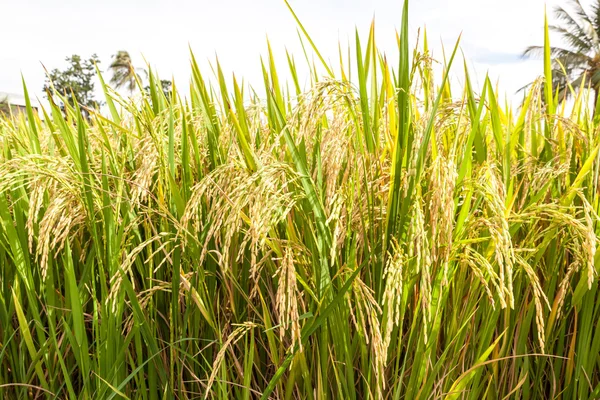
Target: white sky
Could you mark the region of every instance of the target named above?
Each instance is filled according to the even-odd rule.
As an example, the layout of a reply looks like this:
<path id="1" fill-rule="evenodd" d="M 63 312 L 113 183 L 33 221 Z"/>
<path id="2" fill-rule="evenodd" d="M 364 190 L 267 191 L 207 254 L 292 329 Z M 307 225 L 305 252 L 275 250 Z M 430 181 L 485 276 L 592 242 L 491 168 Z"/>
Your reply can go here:
<path id="1" fill-rule="evenodd" d="M 65 67 L 64 57 L 76 53 L 86 58 L 97 52 L 105 70 L 113 54 L 122 49 L 129 51 L 135 64 L 144 67 L 143 55 L 165 80 L 174 76 L 179 87 L 186 87 L 189 80 L 189 44 L 205 73 L 209 75 L 208 62 L 217 54 L 225 72 L 233 71 L 258 86 L 262 83 L 260 56 L 266 54 L 266 39 L 267 35 L 279 62 L 279 69 L 286 69 L 285 47 L 295 55 L 297 64 L 301 64 L 304 58 L 297 35 L 295 22 L 282 0 L 0 0 L 0 91 L 21 93 L 21 71 L 25 77 L 30 93 L 42 97 L 44 74 L 40 61 L 49 69 Z M 543 20 L 545 3 L 550 16 L 556 0 L 417 0 L 411 0 L 410 25 L 413 41 L 419 28 L 426 26 L 434 57 L 441 59 L 441 38 L 448 53 L 462 31 L 462 48 L 468 64 L 480 84 L 488 71 L 494 81 L 499 80 L 501 90 L 511 98 L 517 90 L 542 72 L 541 60 L 521 60 L 520 54 L 527 45 L 543 43 Z M 400 26 L 402 0 L 289 0 L 292 6 L 326 58 L 336 61 L 338 38 L 345 46 L 349 41 L 354 48 L 354 27 L 358 28 L 365 42 L 371 20 L 375 15 L 378 47 L 390 55 L 396 53 L 395 30 Z M 457 80 L 461 74 L 462 59 L 455 64 Z"/>

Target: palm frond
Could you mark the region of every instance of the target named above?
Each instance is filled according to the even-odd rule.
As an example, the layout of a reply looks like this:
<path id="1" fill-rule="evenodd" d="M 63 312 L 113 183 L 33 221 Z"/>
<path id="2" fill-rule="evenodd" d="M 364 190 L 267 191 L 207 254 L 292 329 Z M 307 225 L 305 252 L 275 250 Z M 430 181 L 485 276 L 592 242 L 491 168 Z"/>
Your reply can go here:
<path id="1" fill-rule="evenodd" d="M 570 31 L 563 27 L 555 25 L 548 26 L 551 31 L 552 31 L 560 34 L 562 39 L 574 50 L 578 52 L 589 53 L 593 51 L 593 44 L 583 32 L 579 30 Z"/>
<path id="2" fill-rule="evenodd" d="M 584 69 L 590 61 L 591 63 L 592 58 L 585 54 L 576 52 L 566 49 L 557 47 L 553 47 L 551 50 L 551 54 L 554 59 L 559 59 L 565 66 L 569 65 L 573 68 L 579 67 Z M 528 57 L 539 57 L 543 56 L 543 46 L 530 46 L 523 52 L 523 56 Z"/>
<path id="3" fill-rule="evenodd" d="M 566 10 L 561 6 L 557 6 L 554 11 L 555 18 L 562 22 L 565 27 L 568 31 L 575 32 L 581 32 L 592 44 L 594 41 L 594 36 L 589 28 L 591 25 L 589 18 L 586 20 L 577 19 L 572 16 L 571 13 Z"/>
<path id="4" fill-rule="evenodd" d="M 137 80 L 141 80 L 141 76 L 136 71 L 132 63 L 130 55 L 127 51 L 122 50 L 117 52 L 113 57 L 113 60 L 109 67 L 112 72 L 112 76 L 109 82 L 118 88 L 125 87 L 132 93 L 135 89 Z"/>
<path id="5" fill-rule="evenodd" d="M 581 0 L 571 0 L 570 3 L 574 13 L 579 18 L 584 22 L 591 25 L 592 24 L 592 20 L 582 5 L 580 1 Z"/>
<path id="6" fill-rule="evenodd" d="M 600 2 L 595 2 L 591 7 L 591 17 L 594 28 L 596 32 L 600 32 Z"/>

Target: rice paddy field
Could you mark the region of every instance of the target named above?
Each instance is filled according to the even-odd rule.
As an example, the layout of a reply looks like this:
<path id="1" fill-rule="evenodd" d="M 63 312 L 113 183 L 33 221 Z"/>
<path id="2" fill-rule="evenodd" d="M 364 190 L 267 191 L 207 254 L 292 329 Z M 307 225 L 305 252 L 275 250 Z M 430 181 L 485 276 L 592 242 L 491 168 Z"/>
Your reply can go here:
<path id="1" fill-rule="evenodd" d="M 590 92 L 576 86 L 567 107 L 553 90 L 548 32 L 541 77 L 524 92 L 523 104 L 506 105 L 489 79 L 474 88 L 456 46 L 440 61 L 444 73 L 435 73 L 425 34 L 409 49 L 407 3 L 398 36 L 394 66 L 376 46 L 373 29 L 354 44 L 357 56 L 322 55 L 299 23 L 309 61 L 310 85 L 300 86 L 297 65 L 305 59 L 288 55 L 288 64 L 276 65 L 271 49 L 263 61 L 264 82 L 243 82 L 225 76 L 217 62 L 212 70 L 201 71 L 191 55 L 192 83 L 166 97 L 151 71 L 150 93 L 135 101 L 123 98 L 102 81 L 106 113 L 67 105 L 64 112 L 53 102 L 39 114 L 7 116 L 0 118 L 0 399 L 600 399 L 600 296 L 598 292 L 599 126 Z M 464 86 L 447 78 L 465 73 Z M 341 60 L 335 69 L 325 57 Z"/>

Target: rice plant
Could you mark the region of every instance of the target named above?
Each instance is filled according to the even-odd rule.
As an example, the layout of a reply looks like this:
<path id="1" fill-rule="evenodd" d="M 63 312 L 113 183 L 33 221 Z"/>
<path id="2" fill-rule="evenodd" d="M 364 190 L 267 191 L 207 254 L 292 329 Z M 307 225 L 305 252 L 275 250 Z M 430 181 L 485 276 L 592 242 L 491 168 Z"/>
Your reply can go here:
<path id="1" fill-rule="evenodd" d="M 503 106 L 490 80 L 474 89 L 465 66 L 466 85 L 452 86 L 447 76 L 458 70 L 457 45 L 444 63 L 442 79 L 434 73 L 426 36 L 410 51 L 407 1 L 398 38 L 399 65 L 391 65 L 375 43 L 373 26 L 366 40 L 357 35 L 355 59 L 340 54 L 339 69 L 328 64 L 298 20 L 304 46 L 316 55 L 309 64 L 311 81 L 307 89 L 300 86 L 295 57 L 288 55 L 288 65 L 276 65 L 271 49 L 263 62 L 265 97 L 259 98 L 254 87 L 225 77 L 217 61 L 212 72 L 201 71 L 191 54 L 192 81 L 186 96 L 174 86 L 170 98 L 165 97 L 156 74 L 150 70 L 150 93 L 136 102 L 124 99 L 102 81 L 107 113 L 66 105 L 64 111 L 52 101 L 41 120 L 28 105 L 28 113 L 0 119 L 0 399 L 84 399 L 483 399 L 600 399 L 600 300 L 598 290 L 599 122 L 586 105 L 594 103 L 587 90 L 577 91 L 568 109 L 553 90 L 549 41 L 546 28 L 544 75 L 529 88 L 520 107 Z"/>

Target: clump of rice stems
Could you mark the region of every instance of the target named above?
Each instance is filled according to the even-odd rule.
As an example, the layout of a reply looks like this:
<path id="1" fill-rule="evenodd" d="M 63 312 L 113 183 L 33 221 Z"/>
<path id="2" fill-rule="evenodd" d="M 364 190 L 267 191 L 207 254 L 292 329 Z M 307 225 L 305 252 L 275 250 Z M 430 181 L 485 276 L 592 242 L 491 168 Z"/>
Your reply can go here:
<path id="1" fill-rule="evenodd" d="M 207 399 L 211 393 L 210 390 L 216 378 L 220 368 L 221 364 L 225 358 L 225 354 L 230 347 L 236 344 L 239 340 L 243 338 L 245 334 L 256 327 L 256 324 L 249 322 L 244 323 L 236 326 L 222 345 L 214 360 L 212 367 L 212 372 L 206 385 L 204 398 Z"/>
<path id="2" fill-rule="evenodd" d="M 404 20 L 398 39 L 400 64 L 396 67 L 376 44 L 374 25 L 365 41 L 359 36 L 350 60 L 340 48 L 340 72 L 334 72 L 300 25 L 308 60 L 313 50 L 316 62 L 309 64 L 310 79 L 304 87 L 293 57 L 288 54 L 289 82 L 285 81 L 269 46 L 269 58 L 263 61 L 264 91 L 235 80 L 232 87 L 217 62 L 214 77 L 204 75 L 192 54 L 192 82 L 186 95 L 175 87 L 171 96 L 164 95 L 153 72 L 150 94 L 143 90 L 135 101 L 123 98 L 103 84 L 107 111 L 80 110 L 66 102 L 63 110 L 54 105 L 35 114 L 0 116 L 0 399 L 41 398 L 176 398 L 247 399 L 478 398 L 598 398 L 600 394 L 600 300 L 598 288 L 599 152 L 598 120 L 585 107 L 596 100 L 583 88 L 569 107 L 557 107 L 545 79 L 538 79 L 525 92 L 525 101 L 518 107 L 503 106 L 489 78 L 480 88 L 472 86 L 467 72 L 464 86 L 438 79 L 425 35 L 412 56 L 408 49 L 408 20 Z M 451 72 L 451 57 L 441 68 Z"/>
<path id="3" fill-rule="evenodd" d="M 174 242 L 173 235 L 167 232 L 161 232 L 160 234 L 150 237 L 146 240 L 138 245 L 126 254 L 123 254 L 121 262 L 118 268 L 110 278 L 111 290 L 109 296 L 109 300 L 112 305 L 112 309 L 115 313 L 120 304 L 119 294 L 122 282 L 128 275 L 132 278 L 131 281 L 135 289 L 135 279 L 131 276 L 133 264 L 138 261 L 142 252 L 147 251 L 150 247 L 152 252 L 147 261 L 151 260 L 153 255 L 161 255 L 161 261 L 156 265 L 155 269 L 159 269 L 162 265 L 169 264 L 172 250 L 166 254 L 165 248 Z M 157 244 L 155 248 L 151 248 L 153 244 Z"/>

